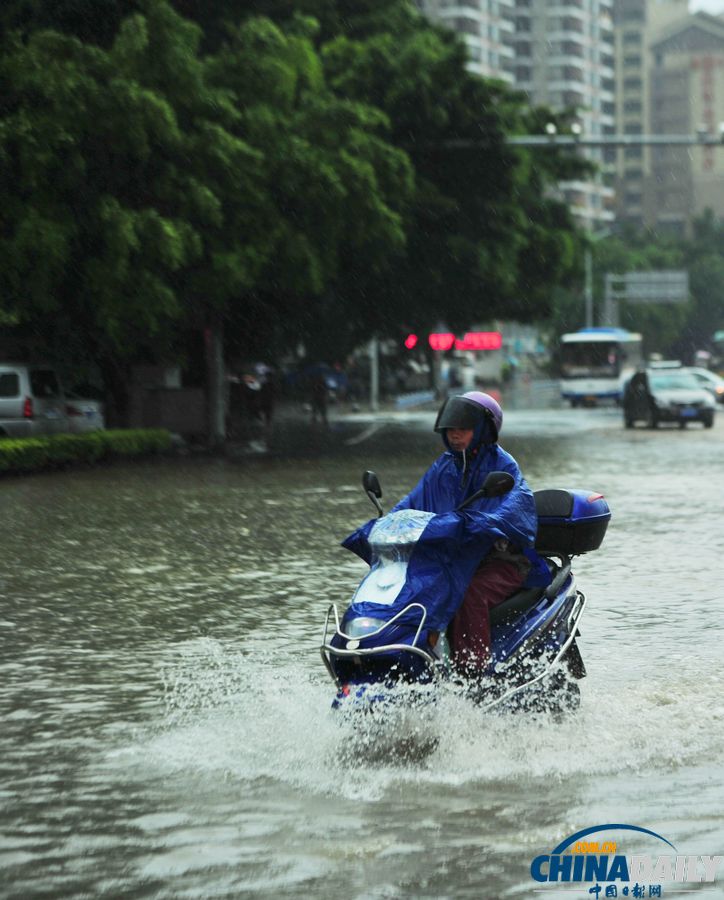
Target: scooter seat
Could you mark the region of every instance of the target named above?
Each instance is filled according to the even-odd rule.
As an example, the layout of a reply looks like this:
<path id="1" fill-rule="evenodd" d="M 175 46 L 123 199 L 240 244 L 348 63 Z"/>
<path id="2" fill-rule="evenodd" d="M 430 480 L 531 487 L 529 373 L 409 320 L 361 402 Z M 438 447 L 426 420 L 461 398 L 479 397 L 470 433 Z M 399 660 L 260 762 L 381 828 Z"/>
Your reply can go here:
<path id="1" fill-rule="evenodd" d="M 536 605 L 542 598 L 543 590 L 539 587 L 518 590 L 490 611 L 490 622 L 491 626 L 503 624 L 511 621 Z"/>
<path id="2" fill-rule="evenodd" d="M 536 587 L 518 590 L 490 611 L 490 626 L 507 623 L 531 609 L 545 596 L 550 599 L 556 595 L 570 575 L 571 568 L 570 561 L 566 561 L 563 565 L 559 566 L 550 560 L 545 559 L 552 577 L 551 583 L 545 588 Z"/>

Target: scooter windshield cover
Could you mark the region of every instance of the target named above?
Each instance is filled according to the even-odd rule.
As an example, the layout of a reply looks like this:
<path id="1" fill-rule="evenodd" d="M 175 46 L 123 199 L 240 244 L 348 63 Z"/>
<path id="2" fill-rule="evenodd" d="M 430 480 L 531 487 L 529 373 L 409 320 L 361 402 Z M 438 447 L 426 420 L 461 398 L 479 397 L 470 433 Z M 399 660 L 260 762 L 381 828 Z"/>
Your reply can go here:
<path id="1" fill-rule="evenodd" d="M 384 553 L 387 548 L 415 544 L 423 533 L 434 513 L 417 510 L 407 509 L 385 516 L 377 521 L 372 528 L 369 537 L 369 543 L 374 553 L 378 550 Z"/>
<path id="2" fill-rule="evenodd" d="M 370 521 L 350 535 L 342 544 L 370 563 L 372 569 L 353 599 L 350 610 L 351 615 L 389 618 L 403 612 L 412 602 L 422 604 L 427 611 L 426 627 L 436 630 L 445 629 L 457 610 L 474 572 L 498 538 L 506 538 L 523 551 L 533 547 L 537 524 L 534 499 L 514 459 L 498 445 L 490 445 L 476 457 L 464 477 L 453 453 L 445 453 L 436 460 L 417 485 L 386 517 Z M 515 478 L 515 487 L 507 494 L 498 498 L 483 498 L 461 512 L 454 511 L 461 503 L 479 489 L 489 471 L 508 471 Z M 408 615 L 411 625 L 419 625 L 419 607 L 397 620 L 402 624 Z M 409 540 L 419 531 L 414 544 Z M 374 588 L 376 578 L 380 589 Z"/>

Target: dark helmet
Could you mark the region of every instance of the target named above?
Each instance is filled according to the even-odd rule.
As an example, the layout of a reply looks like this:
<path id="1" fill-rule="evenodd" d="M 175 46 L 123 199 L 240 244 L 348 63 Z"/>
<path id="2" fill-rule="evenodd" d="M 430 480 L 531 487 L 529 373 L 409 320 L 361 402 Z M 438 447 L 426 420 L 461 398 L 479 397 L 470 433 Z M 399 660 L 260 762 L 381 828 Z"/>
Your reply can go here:
<path id="1" fill-rule="evenodd" d="M 444 402 L 438 414 L 434 428 L 434 432 L 443 432 L 449 428 L 474 429 L 476 443 L 482 439 L 484 430 L 484 423 L 489 423 L 492 434 L 492 442 L 496 442 L 502 427 L 503 415 L 502 409 L 496 400 L 488 394 L 480 391 L 469 391 L 464 394 L 450 397 Z"/>

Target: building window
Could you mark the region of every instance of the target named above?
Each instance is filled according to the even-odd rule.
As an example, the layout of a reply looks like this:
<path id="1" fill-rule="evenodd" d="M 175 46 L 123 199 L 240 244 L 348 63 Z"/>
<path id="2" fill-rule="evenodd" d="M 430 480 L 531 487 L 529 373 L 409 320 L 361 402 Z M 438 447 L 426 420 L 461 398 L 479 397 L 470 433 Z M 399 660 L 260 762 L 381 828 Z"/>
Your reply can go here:
<path id="1" fill-rule="evenodd" d="M 452 24 L 455 30 L 463 34 L 467 34 L 479 36 L 480 30 L 478 21 L 476 20 L 464 17 L 457 17 L 452 20 Z"/>

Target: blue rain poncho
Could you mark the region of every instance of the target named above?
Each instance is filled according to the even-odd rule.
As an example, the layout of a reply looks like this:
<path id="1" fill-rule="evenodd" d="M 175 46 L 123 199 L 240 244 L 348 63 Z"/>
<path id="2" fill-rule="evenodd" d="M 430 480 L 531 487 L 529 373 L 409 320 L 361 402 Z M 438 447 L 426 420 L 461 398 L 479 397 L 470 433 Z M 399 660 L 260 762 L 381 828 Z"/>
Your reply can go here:
<path id="1" fill-rule="evenodd" d="M 434 513 L 417 540 L 409 560 L 405 581 L 393 603 L 380 604 L 368 599 L 353 601 L 351 612 L 355 615 L 389 619 L 413 602 L 423 603 L 427 612 L 426 626 L 434 630 L 444 630 L 461 604 L 466 589 L 478 565 L 491 549 L 496 539 L 505 538 L 525 553 L 533 564 L 527 584 L 544 583 L 549 579 L 545 566 L 533 549 L 537 524 L 534 498 L 514 458 L 496 444 L 481 444 L 471 458 L 450 450 L 442 454 L 431 466 L 411 492 L 396 505 L 391 512 L 407 509 L 423 510 Z M 465 500 L 481 488 L 487 474 L 493 471 L 505 471 L 513 476 L 515 483 L 510 492 L 498 498 L 482 498 L 461 512 L 454 512 Z M 351 534 L 342 544 L 374 566 L 375 562 L 369 538 L 378 519 L 373 519 Z M 410 623 L 419 621 L 419 611 L 409 613 Z"/>

